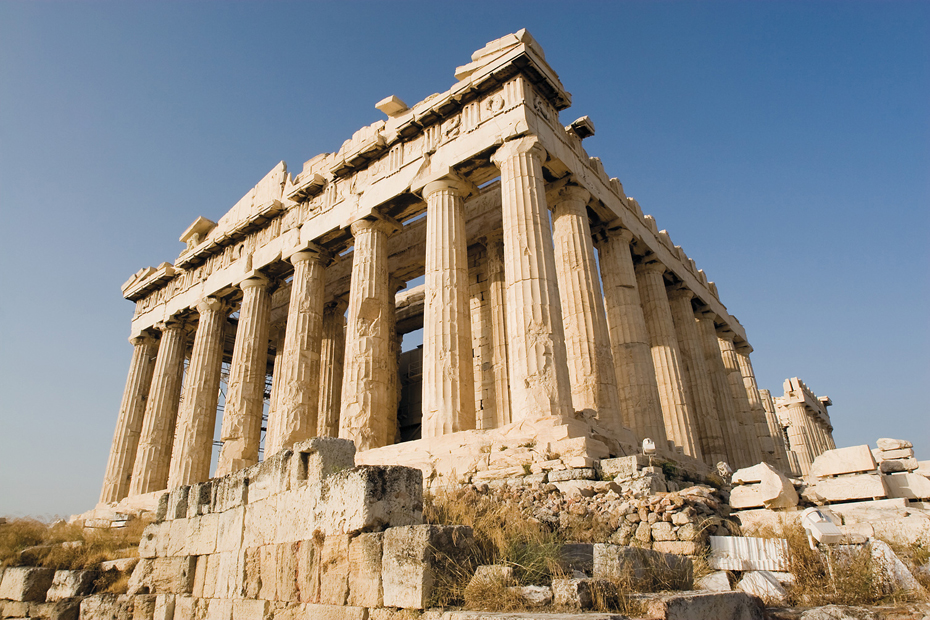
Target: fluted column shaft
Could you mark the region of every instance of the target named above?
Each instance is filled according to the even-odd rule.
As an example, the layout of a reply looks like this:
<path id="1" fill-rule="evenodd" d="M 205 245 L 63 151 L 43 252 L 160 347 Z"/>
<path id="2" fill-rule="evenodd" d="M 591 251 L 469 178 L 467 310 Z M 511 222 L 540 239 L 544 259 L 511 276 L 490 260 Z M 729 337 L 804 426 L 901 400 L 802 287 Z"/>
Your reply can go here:
<path id="1" fill-rule="evenodd" d="M 789 417 L 791 423 L 788 429 L 789 447 L 797 456 L 802 475 L 807 475 L 810 471 L 814 456 L 811 447 L 811 439 L 808 434 L 807 423 L 807 412 L 803 403 L 790 403 L 788 407 Z"/>
<path id="2" fill-rule="evenodd" d="M 763 405 L 749 355 L 748 346 L 736 350 L 737 360 L 750 407 L 751 418 L 754 425 L 760 448 L 762 458 L 773 465 L 778 466 L 776 451 Z"/>
<path id="3" fill-rule="evenodd" d="M 149 390 L 151 386 L 158 346 L 158 341 L 147 333 L 129 340 L 133 346 L 132 357 L 112 443 L 100 498 L 101 503 L 117 502 L 128 495 L 132 471 L 137 452 Z"/>
<path id="4" fill-rule="evenodd" d="M 609 337 L 586 205 L 591 195 L 581 187 L 567 186 L 560 190 L 554 198 L 553 233 L 557 275 L 559 286 L 573 408 L 577 411 L 593 410 L 605 428 L 618 430 L 621 425 L 619 399 Z"/>
<path id="5" fill-rule="evenodd" d="M 769 428 L 769 433 L 773 440 L 776 458 L 783 471 L 790 471 L 791 465 L 788 459 L 783 430 L 778 419 L 773 399 L 769 390 L 761 389 L 759 391 L 765 413 L 767 424 Z"/>
<path id="6" fill-rule="evenodd" d="M 197 305 L 199 316 L 184 388 L 184 395 L 178 416 L 177 430 L 175 434 L 168 488 L 175 488 L 204 481 L 210 478 L 210 470 L 222 366 L 225 331 L 230 307 L 218 299 L 206 298 Z"/>
<path id="7" fill-rule="evenodd" d="M 216 476 L 222 476 L 257 463 L 260 445 L 264 390 L 266 381 L 269 340 L 271 297 L 269 290 L 269 281 L 262 276 L 246 278 L 240 285 L 243 295 L 230 370 L 221 434 L 222 444 Z"/>
<path id="8" fill-rule="evenodd" d="M 730 393 L 733 400 L 739 424 L 739 432 L 747 448 L 746 453 L 749 459 L 748 465 L 753 465 L 763 461 L 763 456 L 759 439 L 750 404 L 739 366 L 732 332 L 724 330 L 718 333 L 718 344 L 730 387 Z"/>
<path id="9" fill-rule="evenodd" d="M 345 314 L 347 302 L 341 299 L 325 305 L 321 343 L 320 382 L 318 428 L 317 435 L 323 437 L 338 437 L 345 347 Z"/>
<path id="10" fill-rule="evenodd" d="M 467 240 L 464 212 L 464 198 L 471 189 L 470 184 L 454 176 L 426 184 L 423 193 L 427 206 L 426 237 L 424 325 L 423 331 L 422 437 L 427 438 L 475 428 L 475 387 L 468 278 Z"/>
<path id="11" fill-rule="evenodd" d="M 491 157 L 501 172 L 502 212 L 504 243 L 506 288 L 507 332 L 510 342 L 508 356 L 511 387 L 511 413 L 514 421 L 552 416 L 571 416 L 572 408 L 561 307 L 555 265 L 553 243 L 545 197 L 542 164 L 545 152 L 531 136 L 506 143 Z"/>
<path id="12" fill-rule="evenodd" d="M 389 409 L 390 392 L 391 355 L 390 328 L 394 323 L 389 316 L 392 305 L 389 296 L 389 277 L 387 259 L 387 241 L 392 225 L 382 220 L 358 220 L 350 226 L 355 239 L 347 324 L 339 437 L 354 440 L 357 450 L 361 451 L 388 445 L 389 426 L 386 413 Z"/>
<path id="13" fill-rule="evenodd" d="M 643 307 L 643 312 L 650 341 L 659 392 L 668 438 L 683 449 L 684 453 L 699 459 L 703 458 L 697 441 L 698 431 L 688 398 L 682 370 L 681 355 L 668 301 L 663 274 L 666 268 L 659 262 L 648 262 L 636 266 L 635 271 Z"/>
<path id="14" fill-rule="evenodd" d="M 606 230 L 603 237 L 598 239 L 598 252 L 609 336 L 618 389 L 620 411 L 625 425 L 640 437 L 652 439 L 663 452 L 667 449 L 667 436 L 660 401 L 655 370 L 631 253 L 632 235 L 627 229 Z"/>
<path id="15" fill-rule="evenodd" d="M 698 312 L 696 316 L 698 329 L 703 343 L 705 357 L 718 413 L 718 417 L 724 439 L 724 448 L 730 465 L 737 468 L 749 465 L 751 459 L 740 426 L 738 416 L 729 385 L 728 374 L 723 362 L 714 322 L 714 312 Z"/>
<path id="16" fill-rule="evenodd" d="M 181 321 L 170 321 L 157 325 L 162 333 L 147 403 L 129 491 L 130 496 L 166 489 L 167 485 L 184 370 L 184 362 L 188 335 L 186 326 Z"/>
<path id="17" fill-rule="evenodd" d="M 508 362 L 508 343 L 506 327 L 506 288 L 504 258 L 504 244 L 502 235 L 498 234 L 488 238 L 487 246 L 489 311 L 490 317 L 489 326 L 491 338 L 491 361 L 494 380 L 496 429 L 511 423 L 510 392 Z"/>
<path id="18" fill-rule="evenodd" d="M 314 250 L 296 252 L 289 258 L 294 267 L 283 349 L 279 366 L 273 379 L 273 389 L 277 389 L 276 408 L 270 412 L 265 439 L 265 457 L 317 435 L 318 426 L 320 361 L 323 320 L 323 280 L 325 253 Z"/>
<path id="19" fill-rule="evenodd" d="M 705 359 L 703 345 L 699 332 L 691 302 L 693 294 L 690 290 L 681 287 L 668 291 L 671 314 L 678 339 L 685 379 L 690 391 L 693 413 L 699 432 L 699 442 L 706 464 L 713 465 L 722 460 L 726 460 L 726 453 L 711 382 Z"/>

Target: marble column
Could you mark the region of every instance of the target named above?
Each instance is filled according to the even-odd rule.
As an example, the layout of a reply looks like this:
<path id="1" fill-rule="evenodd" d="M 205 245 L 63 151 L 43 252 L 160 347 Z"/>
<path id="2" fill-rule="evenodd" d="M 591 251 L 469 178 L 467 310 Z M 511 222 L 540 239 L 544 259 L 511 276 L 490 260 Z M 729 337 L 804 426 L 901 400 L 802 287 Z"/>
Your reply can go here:
<path id="1" fill-rule="evenodd" d="M 502 212 L 505 260 L 507 331 L 510 342 L 508 356 L 511 387 L 511 414 L 514 421 L 552 416 L 571 417 L 573 412 L 567 363 L 564 331 L 548 209 L 546 204 L 542 163 L 547 155 L 534 136 L 505 143 L 490 159 L 501 170 Z"/>
<path id="2" fill-rule="evenodd" d="M 269 403 L 267 415 L 268 420 L 272 419 L 278 409 L 281 389 L 281 381 L 280 381 L 284 347 L 284 343 L 286 332 L 286 325 L 279 324 L 271 325 L 269 329 L 269 338 L 270 346 L 274 351 L 274 358 L 272 372 L 273 381 L 269 397 Z M 267 432 L 266 434 L 266 445 L 267 443 Z"/>
<path id="3" fill-rule="evenodd" d="M 751 458 L 741 432 L 737 413 L 731 393 L 727 371 L 724 365 L 718 342 L 714 319 L 716 315 L 709 311 L 695 312 L 696 321 L 703 345 L 710 381 L 713 388 L 715 403 L 724 440 L 724 445 L 727 461 L 734 469 L 750 465 Z"/>
<path id="4" fill-rule="evenodd" d="M 289 258 L 294 267 L 283 348 L 280 354 L 280 368 L 276 359 L 273 389 L 276 393 L 276 407 L 269 413 L 264 452 L 266 457 L 317 435 L 318 426 L 320 362 L 323 315 L 324 264 L 329 258 L 325 251 L 314 249 L 295 253 Z"/>
<path id="5" fill-rule="evenodd" d="M 618 390 L 620 411 L 625 425 L 641 438 L 651 438 L 663 452 L 667 450 L 667 437 L 649 339 L 635 274 L 631 251 L 632 232 L 624 229 L 604 230 L 597 238 L 597 244 L 607 321 Z"/>
<path id="6" fill-rule="evenodd" d="M 271 300 L 269 279 L 258 275 L 246 279 L 240 285 L 243 295 L 231 364 L 221 432 L 222 445 L 216 476 L 226 475 L 257 463 L 261 438 L 264 393 L 267 371 Z"/>
<path id="7" fill-rule="evenodd" d="M 199 316 L 184 388 L 184 395 L 179 411 L 168 483 L 168 489 L 202 482 L 210 478 L 210 471 L 222 365 L 225 333 L 230 306 L 221 300 L 213 298 L 206 298 L 196 305 Z"/>
<path id="8" fill-rule="evenodd" d="M 802 475 L 808 475 L 813 461 L 813 455 L 811 445 L 811 439 L 808 434 L 807 423 L 808 414 L 806 408 L 802 402 L 795 402 L 788 405 L 789 418 L 791 423 L 788 427 L 789 447 L 797 456 Z"/>
<path id="9" fill-rule="evenodd" d="M 489 309 L 490 318 L 488 326 L 491 337 L 491 360 L 494 383 L 496 429 L 511 423 L 510 393 L 508 361 L 508 343 L 506 327 L 506 287 L 504 257 L 504 243 L 502 234 L 498 230 L 497 234 L 490 235 L 487 240 L 488 281 Z"/>
<path id="10" fill-rule="evenodd" d="M 386 435 L 387 446 L 398 442 L 399 436 L 398 419 L 397 415 L 401 398 L 401 379 L 399 373 L 399 358 L 401 350 L 402 337 L 397 334 L 396 323 L 396 296 L 399 291 L 406 287 L 406 281 L 392 276 L 389 279 L 389 310 L 386 316 L 386 331 L 388 335 L 389 351 L 387 358 L 389 379 L 386 418 L 387 430 Z M 474 408 L 474 391 L 470 395 Z"/>
<path id="11" fill-rule="evenodd" d="M 468 278 L 467 239 L 464 212 L 465 197 L 472 191 L 472 185 L 460 177 L 451 176 L 426 184 L 422 195 L 427 204 L 424 321 L 423 334 L 422 437 L 427 438 L 475 428 L 475 387 Z"/>
<path id="12" fill-rule="evenodd" d="M 129 495 L 136 495 L 166 489 L 167 485 L 184 370 L 184 363 L 188 337 L 188 327 L 180 320 L 170 320 L 156 326 L 162 333 L 143 421 L 141 433 L 130 485 Z"/>
<path id="13" fill-rule="evenodd" d="M 557 275 L 562 311 L 573 410 L 594 412 L 604 428 L 617 431 L 622 425 L 616 379 L 600 284 L 586 205 L 591 196 L 588 191 L 580 187 L 568 185 L 562 188 L 554 195 L 553 234 Z"/>
<path id="14" fill-rule="evenodd" d="M 790 471 L 791 465 L 788 459 L 783 429 L 777 415 L 773 399 L 770 391 L 765 389 L 760 389 L 759 392 L 762 402 L 770 435 L 773 440 L 776 458 L 781 469 L 786 472 Z"/>
<path id="15" fill-rule="evenodd" d="M 396 228 L 393 224 L 381 219 L 360 219 L 350 226 L 355 239 L 347 322 L 339 437 L 354 441 L 358 452 L 388 445 L 389 424 L 385 413 L 389 410 L 391 371 L 391 340 L 390 328 L 394 323 L 389 316 L 392 306 L 389 294 L 389 277 L 387 259 L 388 234 Z"/>
<path id="16" fill-rule="evenodd" d="M 343 377 L 343 365 L 345 349 L 345 312 L 348 304 L 347 300 L 341 298 L 325 304 L 321 342 L 320 381 L 318 426 L 317 435 L 323 437 L 338 437 L 341 402 L 341 392 Z"/>
<path id="17" fill-rule="evenodd" d="M 696 321 L 691 301 L 694 295 L 690 290 L 683 286 L 667 290 L 670 308 L 680 350 L 685 381 L 690 389 L 692 413 L 697 423 L 699 434 L 699 444 L 706 463 L 713 466 L 718 462 L 727 458 L 712 386 L 705 358 L 703 344 Z"/>
<path id="18" fill-rule="evenodd" d="M 159 342 L 148 333 L 129 339 L 134 349 L 119 412 L 100 498 L 101 503 L 117 502 L 128 495 L 132 471 L 137 452 L 149 390 L 151 385 Z"/>
<path id="19" fill-rule="evenodd" d="M 759 443 L 763 459 L 776 467 L 780 465 L 777 459 L 776 450 L 763 405 L 749 355 L 751 350 L 747 345 L 736 348 L 736 357 L 749 403 L 751 416 Z"/>
<path id="20" fill-rule="evenodd" d="M 761 448 L 749 401 L 738 362 L 734 341 L 734 335 L 728 328 L 718 330 L 718 344 L 730 387 L 730 395 L 733 400 L 739 424 L 739 433 L 746 446 L 746 455 L 749 459 L 748 463 L 742 466 L 759 464 L 763 459 Z"/>
<path id="21" fill-rule="evenodd" d="M 699 459 L 703 458 L 697 439 L 698 433 L 696 422 L 689 402 L 683 375 L 680 351 L 666 291 L 664 278 L 665 266 L 653 259 L 635 266 L 635 272 L 643 307 L 643 312 L 651 346 L 651 350 L 668 438 L 683 449 L 684 453 Z"/>

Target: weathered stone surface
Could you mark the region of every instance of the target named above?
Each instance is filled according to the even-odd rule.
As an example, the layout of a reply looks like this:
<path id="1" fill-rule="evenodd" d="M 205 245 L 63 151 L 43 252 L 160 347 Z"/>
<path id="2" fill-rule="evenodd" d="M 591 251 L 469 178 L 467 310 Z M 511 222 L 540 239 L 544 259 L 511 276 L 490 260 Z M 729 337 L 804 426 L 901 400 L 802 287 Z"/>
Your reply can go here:
<path id="1" fill-rule="evenodd" d="M 708 559 L 708 564 L 713 568 L 720 570 L 738 570 L 742 571 L 755 570 L 782 571 L 788 570 L 788 550 L 787 541 L 783 539 L 770 539 L 750 537 L 722 536 L 711 536 L 709 539 L 711 547 L 711 555 Z"/>
<path id="2" fill-rule="evenodd" d="M 80 620 L 133 620 L 133 597 L 126 595 L 104 594 L 99 594 L 86 597 L 80 602 Z"/>
<path id="3" fill-rule="evenodd" d="M 693 579 L 693 566 L 691 558 L 635 547 L 606 544 L 594 544 L 594 558 L 593 577 L 597 579 L 620 580 L 628 580 L 631 584 L 651 579 L 661 574 L 663 584 L 675 583 L 689 589 Z"/>
<path id="4" fill-rule="evenodd" d="M 45 603 L 31 604 L 35 606 L 30 616 L 40 618 L 43 620 L 78 620 L 80 612 L 80 599 L 71 599 Z M 136 616 L 132 619 L 147 620 L 140 616 Z"/>
<path id="5" fill-rule="evenodd" d="M 911 592 L 920 592 L 924 590 L 905 564 L 901 561 L 888 544 L 880 540 L 872 539 L 870 543 L 870 549 L 875 569 L 880 574 L 880 583 L 886 588 L 886 593 L 890 593 L 896 590 L 901 590 Z"/>
<path id="6" fill-rule="evenodd" d="M 730 591 L 732 590 L 727 573 L 724 571 L 715 571 L 696 580 L 695 585 L 696 589 L 712 591 Z"/>
<path id="7" fill-rule="evenodd" d="M 842 501 L 858 499 L 879 498 L 887 497 L 887 492 L 881 474 L 859 474 L 834 478 L 822 479 L 813 486 L 813 490 L 827 501 Z"/>
<path id="8" fill-rule="evenodd" d="M 884 477 L 884 481 L 887 487 L 889 496 L 893 498 L 904 498 L 917 500 L 930 499 L 930 479 L 920 475 L 906 472 L 904 473 L 894 473 Z"/>
<path id="9" fill-rule="evenodd" d="M 730 505 L 735 509 L 758 507 L 764 506 L 771 509 L 781 509 L 795 507 L 798 503 L 799 497 L 791 481 L 782 473 L 767 463 L 763 462 L 752 467 L 739 470 L 733 474 L 734 484 L 739 483 L 743 484 L 731 490 Z"/>
<path id="10" fill-rule="evenodd" d="M 508 589 L 522 599 L 525 604 L 531 606 L 544 606 L 550 604 L 553 600 L 553 593 L 551 588 L 547 586 L 531 586 L 512 586 Z"/>
<path id="11" fill-rule="evenodd" d="M 913 448 L 913 444 L 910 442 L 905 440 L 886 438 L 881 438 L 876 441 L 878 448 L 884 451 L 897 450 L 902 449 Z"/>
<path id="12" fill-rule="evenodd" d="M 900 459 L 914 457 L 915 454 L 913 448 L 901 448 L 903 449 L 891 450 L 879 450 L 879 457 L 881 460 Z"/>
<path id="13" fill-rule="evenodd" d="M 747 572 L 737 584 L 737 588 L 742 591 L 760 598 L 767 603 L 772 604 L 783 604 L 787 596 L 787 592 L 780 582 L 767 571 L 761 570 Z"/>
<path id="14" fill-rule="evenodd" d="M 90 593 L 94 581 L 97 575 L 96 571 L 74 570 L 59 570 L 55 572 L 51 586 L 47 592 L 45 601 L 57 601 L 85 595 Z"/>
<path id="15" fill-rule="evenodd" d="M 432 593 L 436 571 L 446 562 L 458 562 L 468 551 L 473 543 L 471 527 L 461 526 L 447 526 L 419 525 L 386 529 L 383 540 L 382 578 L 383 582 L 383 602 L 385 606 L 421 609 L 426 607 Z"/>
<path id="16" fill-rule="evenodd" d="M 876 620 L 876 615 L 868 609 L 861 607 L 834 605 L 829 605 L 805 610 L 801 615 L 801 620 Z"/>
<path id="17" fill-rule="evenodd" d="M 332 605 L 346 605 L 349 592 L 349 535 L 328 535 L 323 542 L 320 559 L 320 603 Z"/>
<path id="18" fill-rule="evenodd" d="M 901 459 L 883 460 L 879 463 L 879 470 L 883 473 L 888 473 L 912 471 L 919 469 L 919 464 L 917 460 L 913 458 L 899 458 Z"/>
<path id="19" fill-rule="evenodd" d="M 136 566 L 129 580 L 128 591 L 130 595 L 149 593 L 191 594 L 195 577 L 196 556 L 181 556 L 150 559 L 146 558 L 141 560 Z"/>
<path id="20" fill-rule="evenodd" d="M 120 572 L 128 572 L 132 570 L 140 559 L 136 557 L 130 557 L 128 558 L 123 558 L 102 562 L 99 569 L 103 572 L 114 570 Z"/>
<path id="21" fill-rule="evenodd" d="M 53 582 L 55 570 L 46 568 L 26 567 L 11 567 L 4 570 L 0 584 L 0 599 L 7 599 L 15 601 L 44 601 L 46 594 Z"/>
<path id="22" fill-rule="evenodd" d="M 824 477 L 852 473 L 867 472 L 874 471 L 877 466 L 870 449 L 867 445 L 859 445 L 850 447 L 825 451 L 815 458 L 810 473 L 813 477 Z"/>
<path id="23" fill-rule="evenodd" d="M 668 540 L 666 541 L 655 541 L 653 544 L 653 550 L 663 553 L 682 556 L 695 556 L 703 553 L 706 548 L 704 545 L 691 541 Z"/>
<path id="24" fill-rule="evenodd" d="M 589 575 L 593 575 L 593 563 L 594 545 L 589 543 L 565 543 L 559 550 L 560 555 L 559 559 L 562 569 L 570 574 L 573 571 L 579 571 Z"/>
<path id="25" fill-rule="evenodd" d="M 665 620 L 716 620 L 721 619 L 744 620 L 763 620 L 764 616 L 763 608 L 757 600 L 743 592 L 687 592 L 670 596 L 663 596 L 647 599 L 647 612 L 649 618 L 661 618 Z"/>

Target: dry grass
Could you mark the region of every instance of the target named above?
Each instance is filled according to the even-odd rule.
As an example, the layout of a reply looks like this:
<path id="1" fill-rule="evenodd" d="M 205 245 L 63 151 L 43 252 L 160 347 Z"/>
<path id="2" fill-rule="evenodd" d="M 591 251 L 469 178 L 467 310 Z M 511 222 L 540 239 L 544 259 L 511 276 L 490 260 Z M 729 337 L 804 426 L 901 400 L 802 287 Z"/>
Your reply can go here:
<path id="1" fill-rule="evenodd" d="M 147 522 L 133 519 L 126 527 L 102 530 L 92 529 L 85 530 L 77 525 L 71 525 L 60 521 L 50 524 L 33 519 L 11 519 L 0 527 L 0 566 L 34 566 L 70 570 L 93 568 L 104 561 L 127 557 L 129 548 L 134 553 Z"/>
<path id="2" fill-rule="evenodd" d="M 443 525 L 467 525 L 473 529 L 475 544 L 469 562 L 442 562 L 442 568 L 436 571 L 435 593 L 431 604 L 437 606 L 461 605 L 471 610 L 507 612 L 541 610 L 537 607 L 530 608 L 519 594 L 510 588 L 515 585 L 550 585 L 553 579 L 567 578 L 560 560 L 562 546 L 568 542 L 602 542 L 610 526 L 591 516 L 572 515 L 562 520 L 557 528 L 542 523 L 523 513 L 517 503 L 498 501 L 492 496 L 479 493 L 471 487 L 429 494 L 424 499 L 424 518 L 427 523 Z M 666 566 L 652 566 L 647 559 L 644 574 L 594 584 L 593 596 L 595 609 L 603 612 L 618 612 L 631 616 L 644 613 L 644 604 L 631 593 L 673 590 L 691 585 L 668 579 L 673 572 Z M 475 569 L 479 565 L 499 565 L 513 568 L 513 584 L 497 577 L 471 582 Z"/>
<path id="3" fill-rule="evenodd" d="M 802 606 L 843 605 L 872 605 L 907 601 L 915 599 L 915 594 L 898 590 L 884 578 L 883 567 L 877 566 L 868 544 L 858 546 L 852 545 L 839 548 L 822 546 L 823 551 L 811 549 L 804 528 L 797 522 L 787 522 L 776 528 L 763 528 L 754 534 L 758 536 L 785 538 L 788 543 L 788 556 L 789 570 L 795 577 L 795 583 L 787 588 L 789 604 Z M 915 548 L 915 556 L 922 552 Z"/>

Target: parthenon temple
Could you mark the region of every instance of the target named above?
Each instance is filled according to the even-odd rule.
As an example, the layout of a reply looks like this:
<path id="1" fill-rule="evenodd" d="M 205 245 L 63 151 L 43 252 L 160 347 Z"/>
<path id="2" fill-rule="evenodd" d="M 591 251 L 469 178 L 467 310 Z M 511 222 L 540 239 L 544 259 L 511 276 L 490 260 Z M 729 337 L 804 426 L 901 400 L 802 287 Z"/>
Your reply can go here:
<path id="1" fill-rule="evenodd" d="M 179 238 L 186 245 L 176 260 L 140 270 L 123 285 L 123 297 L 135 303 L 130 340 L 134 348 L 101 494 L 101 503 L 186 485 L 240 470 L 310 437 L 339 437 L 355 441 L 360 462 L 411 461 L 447 448 L 448 457 L 462 463 L 452 445 L 482 453 L 471 439 L 525 435 L 550 445 L 548 460 L 572 458 L 578 463 L 636 453 L 654 442 L 656 453 L 708 471 L 721 461 L 738 468 L 765 461 L 787 472 L 804 473 L 818 452 L 834 447 L 826 404 L 797 379 L 787 381 L 785 397 L 774 399 L 756 384 L 747 333 L 722 302 L 715 285 L 582 145 L 596 130 L 587 116 L 563 126 L 558 116 L 572 101 L 537 42 L 524 29 L 487 44 L 455 71 L 455 85 L 410 107 L 393 95 L 375 105 L 386 118 L 357 131 L 337 152 L 318 155 L 293 172 L 281 161 L 217 222 L 199 216 Z M 402 351 L 402 337 L 421 330 L 422 346 Z M 213 443 L 218 414 L 221 418 L 221 442 Z"/>

